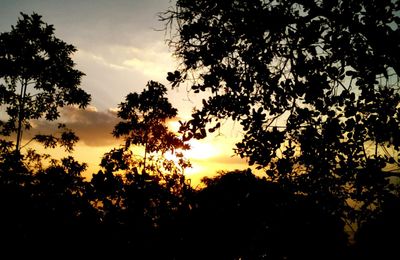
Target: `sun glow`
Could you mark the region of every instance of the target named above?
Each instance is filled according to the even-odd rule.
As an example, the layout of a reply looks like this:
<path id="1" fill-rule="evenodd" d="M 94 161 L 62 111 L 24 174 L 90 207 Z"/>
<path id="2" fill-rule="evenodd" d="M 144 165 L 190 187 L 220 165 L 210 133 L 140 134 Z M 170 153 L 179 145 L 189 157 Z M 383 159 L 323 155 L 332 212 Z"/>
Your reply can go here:
<path id="1" fill-rule="evenodd" d="M 180 154 L 184 156 L 182 157 L 189 160 L 202 161 L 207 160 L 211 158 L 219 156 L 222 152 L 216 147 L 209 143 L 202 143 L 201 141 L 195 140 L 191 140 L 187 143 L 191 146 L 189 150 L 183 150 L 176 151 L 176 154 Z M 165 153 L 166 158 L 170 160 L 178 161 L 179 159 L 176 155 L 171 153 L 167 153 L 166 155 Z"/>
<path id="2" fill-rule="evenodd" d="M 217 146 L 213 145 L 209 142 L 205 142 L 201 140 L 197 140 L 193 139 L 188 141 L 189 146 L 190 144 L 190 149 L 182 152 L 185 158 L 199 160 L 205 160 L 219 155 L 223 152 Z M 180 125 L 179 121 L 172 120 L 168 122 L 169 128 L 174 132 L 178 132 Z"/>
<path id="3" fill-rule="evenodd" d="M 208 136 L 207 138 L 200 140 L 193 139 L 188 142 L 190 149 L 185 151 L 178 151 L 184 156 L 182 157 L 190 161 L 191 166 L 183 170 L 187 178 L 190 179 L 194 186 L 198 185 L 203 177 L 207 176 L 209 177 L 214 175 L 221 170 L 228 170 L 243 169 L 247 167 L 245 160 L 232 156 L 234 155 L 233 150 L 234 145 L 239 141 L 240 135 L 232 133 L 230 135 Z M 174 132 L 178 132 L 181 123 L 175 118 L 167 122 L 170 130 Z M 166 158 L 178 162 L 179 159 L 174 154 L 167 154 Z M 182 120 L 186 120 L 181 118 L 180 118 Z"/>
<path id="4" fill-rule="evenodd" d="M 190 142 L 189 140 L 190 149 L 186 151 L 184 151 L 184 155 L 189 159 L 204 160 L 214 157 L 215 157 L 221 154 L 221 151 L 215 146 L 209 143 L 204 143 L 200 141 L 195 140 L 191 140 Z"/>
<path id="5" fill-rule="evenodd" d="M 191 166 L 184 169 L 183 171 L 187 178 L 190 179 L 195 186 L 199 184 L 201 179 L 205 173 L 212 172 L 216 171 L 211 166 L 209 162 L 221 155 L 223 152 L 218 147 L 211 144 L 196 140 L 191 140 L 187 143 L 190 145 L 190 149 L 185 151 L 179 150 L 174 154 L 170 153 L 166 153 L 164 156 L 169 160 L 173 160 L 177 163 L 181 158 L 185 159 L 189 161 Z M 175 154 L 180 154 L 184 157 L 179 157 Z"/>

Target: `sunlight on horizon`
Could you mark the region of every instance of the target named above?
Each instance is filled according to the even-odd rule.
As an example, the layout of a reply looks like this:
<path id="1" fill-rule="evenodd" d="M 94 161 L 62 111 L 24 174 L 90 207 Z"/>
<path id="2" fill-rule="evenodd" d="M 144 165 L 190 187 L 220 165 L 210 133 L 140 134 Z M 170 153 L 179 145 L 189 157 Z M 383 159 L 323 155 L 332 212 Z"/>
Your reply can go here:
<path id="1" fill-rule="evenodd" d="M 203 177 L 211 177 L 216 175 L 220 171 L 226 171 L 238 169 L 243 169 L 247 167 L 244 161 L 231 162 L 222 160 L 226 155 L 228 153 L 233 154 L 232 149 L 233 148 L 226 144 L 225 151 L 221 148 L 224 144 L 215 144 L 207 142 L 195 140 L 190 140 L 191 149 L 183 152 L 185 158 L 189 160 L 192 166 L 184 169 L 184 173 L 187 179 L 190 179 L 192 186 L 195 187 L 199 185 Z M 70 155 L 61 148 L 47 149 L 38 144 L 33 144 L 28 147 L 35 149 L 40 153 L 49 153 L 56 159 L 60 159 L 69 155 L 73 156 L 77 160 L 81 163 L 86 163 L 88 167 L 82 175 L 88 180 L 90 180 L 93 174 L 97 173 L 101 168 L 99 165 L 104 154 L 119 146 L 120 141 L 115 139 L 115 145 L 99 146 L 90 146 L 82 142 L 78 142 L 73 152 Z M 175 160 L 175 156 L 166 155 L 167 159 Z M 135 153 L 140 156 L 139 150 Z"/>

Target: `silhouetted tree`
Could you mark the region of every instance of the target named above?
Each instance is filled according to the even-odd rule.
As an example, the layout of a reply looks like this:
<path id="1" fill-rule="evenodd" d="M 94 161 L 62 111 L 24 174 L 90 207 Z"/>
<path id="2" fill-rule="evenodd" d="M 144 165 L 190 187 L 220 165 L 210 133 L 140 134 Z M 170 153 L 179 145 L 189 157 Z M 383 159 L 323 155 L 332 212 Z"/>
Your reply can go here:
<path id="1" fill-rule="evenodd" d="M 35 13 L 31 15 L 21 13 L 22 18 L 18 20 L 17 25 L 12 27 L 10 32 L 4 32 L 0 34 L 0 103 L 8 116 L 8 121 L 0 121 L 0 134 L 7 136 L 15 132 L 16 136 L 16 151 L 20 150 L 23 130 L 31 127 L 30 120 L 43 118 L 52 121 L 60 116 L 58 109 L 66 105 L 76 105 L 82 108 L 87 107 L 91 96 L 79 87 L 83 73 L 74 68 L 74 63 L 70 57 L 76 50 L 74 46 L 68 44 L 54 36 L 54 27 L 43 22 L 41 16 Z M 77 139 L 71 132 L 67 131 L 62 137 L 46 136 L 42 135 L 37 137 L 37 141 L 52 142 L 67 138 Z"/>
<path id="2" fill-rule="evenodd" d="M 50 121 L 56 120 L 59 116 L 58 109 L 66 105 L 76 105 L 82 108 L 86 107 L 91 97 L 79 87 L 83 73 L 73 68 L 74 64 L 70 56 L 77 49 L 55 37 L 53 25 L 46 25 L 38 14 L 28 15 L 21 13 L 22 18 L 18 20 L 17 25 L 12 27 L 10 32 L 0 33 L 0 105 L 2 109 L 2 118 L 6 117 L 6 121 L 0 121 L 0 193 L 0 223 L 1 237 L 0 250 L 2 255 L 12 255 L 17 258 L 26 257 L 49 257 L 57 251 L 68 255 L 91 246 L 91 241 L 96 241 L 94 232 L 100 218 L 97 209 L 93 207 L 88 195 L 92 194 L 90 184 L 81 176 L 87 165 L 78 163 L 72 156 L 57 161 L 47 154 L 39 154 L 31 148 L 21 153 L 22 131 L 31 127 L 31 120 L 43 118 Z M 32 139 L 40 142 L 46 147 L 64 146 L 67 151 L 71 151 L 78 140 L 74 133 L 63 124 L 59 124 L 60 135 L 37 135 Z M 16 134 L 16 143 L 10 141 L 11 134 Z"/>
<path id="3" fill-rule="evenodd" d="M 125 141 L 125 149 L 133 146 L 143 146 L 144 150 L 143 163 L 143 167 L 146 171 L 146 163 L 149 155 L 153 153 L 158 153 L 165 154 L 167 151 L 175 153 L 176 149 L 188 149 L 189 147 L 183 143 L 181 139 L 176 136 L 176 133 L 170 131 L 166 124 L 166 120 L 171 119 L 177 116 L 177 111 L 169 102 L 165 96 L 167 89 L 162 84 L 152 81 L 147 84 L 147 88 L 141 94 L 135 93 L 131 93 L 126 97 L 126 101 L 120 104 L 118 115 L 123 121 L 117 124 L 113 132 L 115 137 L 124 137 Z"/>
<path id="4" fill-rule="evenodd" d="M 122 245 L 123 249 L 120 253 L 125 252 L 137 257 L 148 259 L 157 258 L 170 259 L 174 255 L 172 244 L 177 243 L 176 234 L 177 230 L 172 227 L 177 225 L 178 219 L 187 209 L 185 194 L 190 193 L 191 189 L 183 174 L 185 168 L 190 165 L 183 157 L 180 151 L 189 148 L 176 133 L 171 132 L 166 125 L 166 120 L 175 117 L 178 113 L 165 96 L 167 90 L 162 84 L 150 81 L 141 93 L 131 93 L 127 95 L 126 100 L 120 104 L 118 116 L 123 120 L 116 125 L 113 134 L 117 137 L 123 137 L 125 141 L 123 147 L 111 151 L 105 154 L 101 162 L 102 170 L 93 175 L 92 184 L 96 192 L 95 203 L 103 215 L 103 228 L 105 236 L 110 238 L 108 246 L 117 248 Z M 165 157 L 167 152 L 176 155 L 176 161 Z"/>
<path id="5" fill-rule="evenodd" d="M 242 141 L 237 144 L 235 152 L 266 172 L 270 178 L 278 181 L 294 192 L 300 192 L 311 197 L 333 214 L 338 214 L 356 226 L 380 211 L 381 205 L 394 191 L 398 190 L 400 138 L 399 82 L 400 64 L 396 53 L 400 53 L 400 1 L 382 0 L 357 0 L 341 1 L 291 0 L 263 1 L 259 0 L 231 1 L 202 0 L 198 1 L 178 0 L 175 5 L 160 18 L 170 24 L 177 33 L 172 32 L 171 45 L 182 62 L 180 69 L 167 75 L 174 87 L 184 81 L 194 79 L 191 89 L 195 92 L 208 91 L 210 97 L 203 101 L 203 107 L 195 111 L 192 120 L 182 126 L 186 138 L 202 138 L 219 127 L 221 120 L 231 119 L 240 122 L 244 133 Z"/>

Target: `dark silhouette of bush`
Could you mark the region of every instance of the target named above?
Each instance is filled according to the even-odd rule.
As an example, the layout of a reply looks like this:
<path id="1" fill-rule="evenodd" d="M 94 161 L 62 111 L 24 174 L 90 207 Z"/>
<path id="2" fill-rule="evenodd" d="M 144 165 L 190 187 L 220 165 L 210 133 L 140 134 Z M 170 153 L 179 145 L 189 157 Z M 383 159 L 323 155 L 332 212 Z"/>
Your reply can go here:
<path id="1" fill-rule="evenodd" d="M 398 244 L 400 240 L 400 225 L 399 221 L 400 217 L 400 197 L 396 194 L 386 201 L 382 207 L 382 211 L 375 217 L 367 221 L 358 231 L 355 236 L 355 244 L 354 246 L 357 259 L 363 259 L 367 260 L 371 259 L 384 259 L 391 260 L 398 259 L 400 255 Z"/>
<path id="2" fill-rule="evenodd" d="M 178 252 L 180 259 L 343 259 L 346 253 L 346 247 L 347 237 L 343 230 L 344 223 L 337 217 L 329 215 L 317 205 L 304 196 L 294 195 L 284 189 L 278 184 L 256 177 L 248 170 L 223 173 L 213 178 L 208 178 L 203 180 L 206 187 L 196 193 L 192 202 L 193 208 L 185 225 L 184 250 Z"/>
<path id="3" fill-rule="evenodd" d="M 90 187 L 88 182 L 84 181 L 81 175 L 86 166 L 75 161 L 72 157 L 68 157 L 59 162 L 53 161 L 52 165 L 43 168 L 39 166 L 29 168 L 25 166 L 26 160 L 22 160 L 12 151 L 7 155 L 3 153 L 0 163 L 0 198 L 1 212 L 0 219 L 1 241 L 0 247 L 3 255 L 11 255 L 16 258 L 28 256 L 33 257 L 51 256 L 60 252 L 65 256 L 81 251 L 87 251 L 88 247 L 96 240 L 95 231 L 100 219 L 96 209 L 92 206 L 88 197 Z M 42 156 L 37 155 L 37 160 L 43 160 Z"/>

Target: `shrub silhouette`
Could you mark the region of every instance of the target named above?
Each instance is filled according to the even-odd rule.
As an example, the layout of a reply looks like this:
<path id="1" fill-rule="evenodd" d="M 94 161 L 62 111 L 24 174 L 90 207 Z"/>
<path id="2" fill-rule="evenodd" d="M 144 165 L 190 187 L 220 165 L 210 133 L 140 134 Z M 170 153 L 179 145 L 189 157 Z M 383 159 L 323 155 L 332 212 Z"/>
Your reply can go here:
<path id="1" fill-rule="evenodd" d="M 317 205 L 303 196 L 296 196 L 286 191 L 279 185 L 254 176 L 251 170 L 222 173 L 218 177 L 204 179 L 205 187 L 196 193 L 193 203 L 194 207 L 185 228 L 187 237 L 185 237 L 185 254 L 179 259 L 342 259 L 346 253 L 346 245 L 347 237 L 343 230 L 344 223 L 339 218 L 327 214 Z"/>

